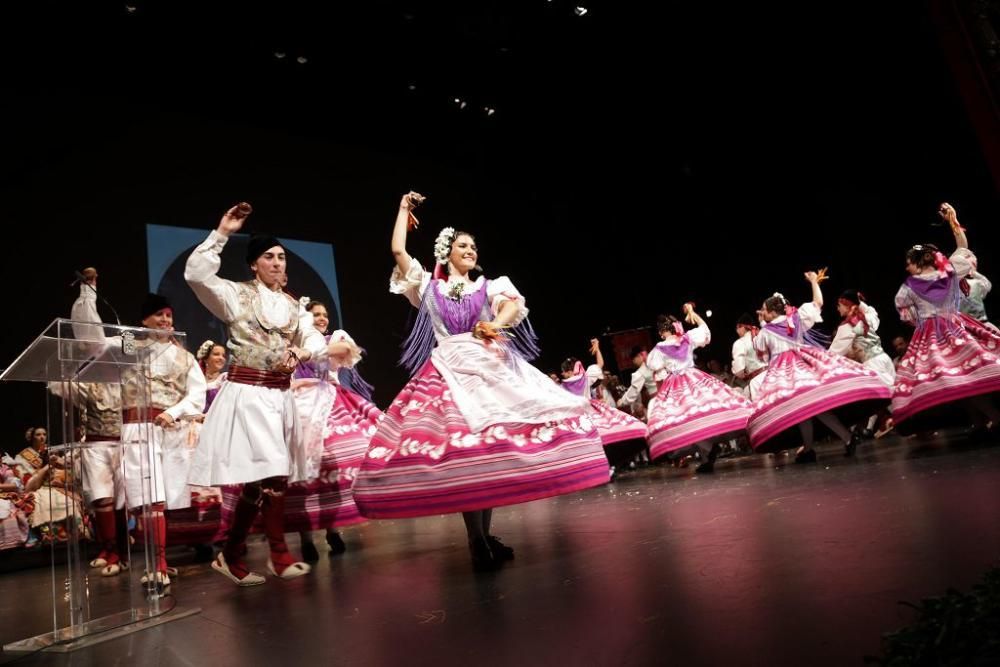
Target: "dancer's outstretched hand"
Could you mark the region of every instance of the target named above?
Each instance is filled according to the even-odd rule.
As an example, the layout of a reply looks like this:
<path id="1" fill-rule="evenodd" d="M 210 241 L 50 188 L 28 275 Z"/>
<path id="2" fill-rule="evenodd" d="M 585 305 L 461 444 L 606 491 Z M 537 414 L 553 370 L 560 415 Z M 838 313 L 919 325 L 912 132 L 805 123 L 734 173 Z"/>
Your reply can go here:
<path id="1" fill-rule="evenodd" d="M 412 212 L 418 206 L 426 199 L 423 195 L 414 191 L 410 191 L 401 198 L 400 208 L 408 212 L 407 230 L 411 231 L 419 227 L 419 222 Z"/>
<path id="2" fill-rule="evenodd" d="M 252 211 L 252 206 L 244 201 L 228 209 L 220 221 L 217 231 L 223 235 L 228 236 L 239 231 L 242 227 L 246 219 Z"/>

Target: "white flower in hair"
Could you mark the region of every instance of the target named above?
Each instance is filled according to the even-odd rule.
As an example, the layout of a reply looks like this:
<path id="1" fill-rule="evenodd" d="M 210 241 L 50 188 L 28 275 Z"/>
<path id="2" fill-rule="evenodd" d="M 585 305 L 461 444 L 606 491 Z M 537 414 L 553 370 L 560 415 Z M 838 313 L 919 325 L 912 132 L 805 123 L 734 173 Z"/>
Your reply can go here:
<path id="1" fill-rule="evenodd" d="M 200 360 L 206 357 L 216 345 L 212 340 L 207 340 L 202 343 L 198 350 L 196 354 L 196 359 Z"/>
<path id="2" fill-rule="evenodd" d="M 451 246 L 454 240 L 455 230 L 453 227 L 445 227 L 439 234 L 435 242 L 434 252 L 437 262 L 442 265 L 448 264 L 448 257 L 451 251 Z"/>
<path id="3" fill-rule="evenodd" d="M 311 302 L 311 298 L 307 296 L 304 296 L 300 297 L 299 302 L 300 306 L 304 309 L 308 307 L 309 303 Z"/>

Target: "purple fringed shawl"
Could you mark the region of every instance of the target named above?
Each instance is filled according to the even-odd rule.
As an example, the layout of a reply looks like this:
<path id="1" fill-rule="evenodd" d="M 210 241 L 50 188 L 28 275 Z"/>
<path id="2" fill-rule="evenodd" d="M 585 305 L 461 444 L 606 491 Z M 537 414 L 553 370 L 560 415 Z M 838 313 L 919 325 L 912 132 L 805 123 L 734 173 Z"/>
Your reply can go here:
<path id="1" fill-rule="evenodd" d="M 589 398 L 589 379 L 586 372 L 583 368 L 579 360 L 576 364 L 576 374 L 570 378 L 561 380 L 560 385 L 572 394 L 583 397 Z"/>
<path id="2" fill-rule="evenodd" d="M 804 330 L 800 315 L 796 311 L 789 319 L 793 322 L 794 328 L 789 332 L 787 321 L 767 323 L 761 328 L 787 341 L 800 345 L 807 345 L 821 349 L 827 349 L 831 341 L 829 336 L 813 329 Z"/>
<path id="3" fill-rule="evenodd" d="M 324 379 L 327 368 L 326 362 L 317 362 L 309 361 L 297 365 L 293 374 L 293 378 L 298 379 L 313 379 L 317 378 Z M 324 337 L 325 342 L 329 344 L 332 334 L 326 334 Z"/>
<path id="4" fill-rule="evenodd" d="M 373 400 L 373 395 L 374 387 L 364 379 L 358 371 L 354 368 L 349 368 L 343 367 L 338 370 L 338 376 L 341 386 L 358 395 L 371 403 Z"/>
<path id="5" fill-rule="evenodd" d="M 484 308 L 487 302 L 487 295 L 488 281 L 484 280 L 479 289 L 456 300 L 442 295 L 436 284 L 428 284 L 428 291 L 433 294 L 437 311 L 447 331 L 452 335 L 469 332 L 482 319 Z"/>
<path id="6" fill-rule="evenodd" d="M 312 362 L 307 362 L 305 363 L 299 363 L 296 367 L 292 377 L 295 379 L 314 379 L 320 376 L 316 364 Z"/>
<path id="7" fill-rule="evenodd" d="M 954 309 L 957 310 L 960 297 L 960 291 L 958 287 L 959 280 L 955 274 L 951 273 L 946 276 L 931 280 L 924 280 L 912 275 L 906 279 L 905 284 L 919 297 L 940 309 L 950 300 L 954 303 Z"/>
<path id="8" fill-rule="evenodd" d="M 657 344 L 656 348 L 665 356 L 679 362 L 691 361 L 692 358 L 690 340 L 686 334 L 681 337 L 681 342 L 676 344 L 665 341 Z"/>
<path id="9" fill-rule="evenodd" d="M 370 402 L 372 398 L 374 387 L 364 379 L 355 368 L 340 368 L 337 372 L 340 385 Z M 311 379 L 318 378 L 325 381 L 328 366 L 326 362 L 315 363 L 310 361 L 305 363 L 297 365 L 293 377 L 297 379 Z M 323 337 L 328 344 L 332 334 L 328 334 Z"/>
<path id="10" fill-rule="evenodd" d="M 684 365 L 677 367 L 670 371 L 672 373 L 683 373 L 694 366 L 694 354 L 689 337 L 686 333 L 680 337 L 680 342 L 676 343 L 665 341 L 658 343 L 654 348 L 666 357 Z"/>
<path id="11" fill-rule="evenodd" d="M 485 279 L 479 289 L 456 300 L 441 294 L 438 283 L 446 281 L 432 280 L 427 286 L 412 329 L 403 344 L 400 365 L 404 366 L 412 376 L 427 362 L 436 344 L 434 317 L 438 318 L 449 334 L 454 335 L 470 332 L 479 321 L 489 321 L 491 317 L 487 297 L 489 281 Z M 537 336 L 526 318 L 518 325 L 510 329 L 503 337 L 503 343 L 507 349 L 526 361 L 530 361 L 537 357 L 540 351 L 537 342 Z"/>
<path id="12" fill-rule="evenodd" d="M 208 388 L 206 391 L 206 401 L 204 411 L 206 415 L 212 403 L 219 392 L 221 388 L 221 384 L 220 386 Z"/>
<path id="13" fill-rule="evenodd" d="M 563 379 L 559 385 L 572 394 L 589 398 L 588 383 L 586 374 L 573 379 Z"/>

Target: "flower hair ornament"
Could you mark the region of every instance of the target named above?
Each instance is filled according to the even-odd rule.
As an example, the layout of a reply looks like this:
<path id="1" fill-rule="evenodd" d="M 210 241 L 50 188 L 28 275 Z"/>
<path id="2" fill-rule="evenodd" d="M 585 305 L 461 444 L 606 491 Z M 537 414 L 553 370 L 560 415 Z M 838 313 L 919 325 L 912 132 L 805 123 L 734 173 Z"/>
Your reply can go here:
<path id="1" fill-rule="evenodd" d="M 198 349 L 196 355 L 195 354 L 197 360 L 202 360 L 207 357 L 210 352 L 217 345 L 211 340 L 206 340 Z"/>
<path id="2" fill-rule="evenodd" d="M 784 309 L 786 318 L 786 326 L 790 335 L 795 330 L 795 324 L 793 318 L 798 309 L 791 305 L 781 292 L 775 292 L 772 296 L 780 299 L 784 305 Z"/>
<path id="3" fill-rule="evenodd" d="M 436 265 L 434 271 L 434 277 L 437 279 L 445 279 L 445 273 L 443 267 L 448 264 L 448 260 L 455 237 L 457 231 L 452 227 L 444 227 L 438 235 L 435 241 L 434 250 Z"/>
<path id="4" fill-rule="evenodd" d="M 448 257 L 451 251 L 451 247 L 455 237 L 456 231 L 453 227 L 444 227 L 435 240 L 434 253 L 438 265 L 447 265 L 448 261 Z"/>
<path id="5" fill-rule="evenodd" d="M 924 252 L 929 252 L 932 256 L 934 265 L 940 278 L 943 278 L 954 272 L 954 268 L 950 261 L 937 247 L 932 244 L 916 244 L 911 247 L 911 251 Z"/>

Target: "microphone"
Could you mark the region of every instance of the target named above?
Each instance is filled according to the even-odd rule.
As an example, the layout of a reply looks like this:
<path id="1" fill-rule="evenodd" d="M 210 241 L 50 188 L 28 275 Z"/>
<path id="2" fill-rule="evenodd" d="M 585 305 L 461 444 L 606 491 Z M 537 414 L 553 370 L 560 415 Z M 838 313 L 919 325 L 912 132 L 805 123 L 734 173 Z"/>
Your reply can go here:
<path id="1" fill-rule="evenodd" d="M 76 270 L 74 271 L 75 279 L 68 285 L 71 287 L 75 286 L 80 283 L 86 281 L 86 278 L 80 271 Z"/>

